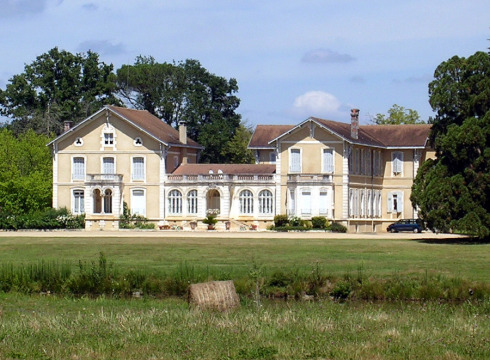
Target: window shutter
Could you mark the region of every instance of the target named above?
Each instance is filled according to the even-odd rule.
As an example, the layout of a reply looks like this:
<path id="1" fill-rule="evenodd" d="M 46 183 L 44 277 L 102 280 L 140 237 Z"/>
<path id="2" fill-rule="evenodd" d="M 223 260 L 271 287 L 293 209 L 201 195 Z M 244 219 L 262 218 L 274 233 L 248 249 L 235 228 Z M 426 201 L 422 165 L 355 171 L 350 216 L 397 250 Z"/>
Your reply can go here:
<path id="1" fill-rule="evenodd" d="M 144 180 L 144 158 L 140 157 L 136 157 L 134 158 L 133 159 L 133 179 L 138 180 Z"/>
<path id="2" fill-rule="evenodd" d="M 114 164 L 114 158 L 103 158 L 103 173 L 106 174 L 113 174 L 115 173 Z"/>
<path id="3" fill-rule="evenodd" d="M 398 211 L 396 212 L 403 212 L 403 192 L 397 192 L 398 203 L 397 204 L 398 206 L 396 210 Z"/>
<path id="4" fill-rule="evenodd" d="M 333 150 L 331 149 L 324 149 L 323 152 L 323 168 L 324 172 L 331 173 L 333 173 Z"/>
<path id="5" fill-rule="evenodd" d="M 391 193 L 388 194 L 387 203 L 387 212 L 389 213 L 393 212 L 394 208 L 393 210 L 393 194 Z"/>
<path id="6" fill-rule="evenodd" d="M 290 171 L 293 172 L 299 172 L 301 171 L 300 154 L 300 150 L 298 149 L 291 149 L 290 156 Z"/>

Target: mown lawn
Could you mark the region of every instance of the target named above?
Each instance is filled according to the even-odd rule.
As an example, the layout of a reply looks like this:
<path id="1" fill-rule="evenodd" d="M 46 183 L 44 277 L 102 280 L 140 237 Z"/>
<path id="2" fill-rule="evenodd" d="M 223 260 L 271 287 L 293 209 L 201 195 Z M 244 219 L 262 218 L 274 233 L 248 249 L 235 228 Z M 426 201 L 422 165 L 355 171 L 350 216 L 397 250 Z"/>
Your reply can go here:
<path id="1" fill-rule="evenodd" d="M 445 242 L 442 238 L 433 243 L 412 240 L 360 239 L 244 239 L 146 237 L 138 238 L 69 238 L 43 238 L 5 237 L 0 239 L 0 264 L 10 263 L 15 264 L 37 262 L 41 260 L 70 262 L 76 268 L 79 260 L 86 261 L 96 261 L 102 251 L 109 261 L 119 268 L 149 271 L 158 274 L 173 272 L 183 264 L 194 267 L 199 270 L 205 269 L 213 273 L 221 273 L 238 276 L 248 273 L 253 266 L 262 266 L 266 272 L 281 269 L 296 269 L 300 271 L 309 271 L 314 267 L 319 266 L 323 272 L 337 276 L 362 271 L 364 276 L 385 277 L 396 275 L 429 273 L 475 281 L 489 282 L 490 244 L 467 244 L 463 242 Z"/>
<path id="2" fill-rule="evenodd" d="M 96 300 L 60 298 L 45 296 L 33 296 L 0 293 L 0 359 L 123 359 L 366 359 L 490 359 L 490 303 L 439 304 L 435 302 L 423 303 L 337 303 L 329 301 L 312 302 L 263 302 L 260 307 L 251 302 L 243 304 L 241 308 L 230 313 L 200 312 L 189 308 L 184 301 L 176 299 L 157 300 L 147 299 L 120 300 L 101 298 Z"/>
<path id="3" fill-rule="evenodd" d="M 140 299 L 100 297 L 95 299 L 86 297 L 28 295 L 13 292 L 0 294 L 0 359 L 285 359 L 490 359 L 490 300 L 457 302 L 417 301 L 366 302 L 360 301 L 335 302 L 326 297 L 314 302 L 261 300 L 258 305 L 252 297 L 242 297 L 242 308 L 229 313 L 201 312 L 189 308 L 185 300 L 180 298 L 155 299 L 147 296 Z M 349 274 L 366 278 L 389 278 L 402 280 L 414 274 L 428 274 L 489 284 L 490 245 L 465 243 L 459 240 L 430 242 L 398 239 L 242 239 L 145 237 L 139 238 L 89 238 L 1 237 L 0 242 L 0 264 L 30 264 L 42 261 L 69 263 L 76 272 L 79 261 L 97 263 L 101 251 L 116 268 L 127 270 L 133 269 L 167 276 L 185 271 L 208 272 L 223 278 L 234 279 L 248 275 L 259 267 L 264 274 L 294 269 L 304 273 L 320 268 L 322 273 L 340 277 Z"/>

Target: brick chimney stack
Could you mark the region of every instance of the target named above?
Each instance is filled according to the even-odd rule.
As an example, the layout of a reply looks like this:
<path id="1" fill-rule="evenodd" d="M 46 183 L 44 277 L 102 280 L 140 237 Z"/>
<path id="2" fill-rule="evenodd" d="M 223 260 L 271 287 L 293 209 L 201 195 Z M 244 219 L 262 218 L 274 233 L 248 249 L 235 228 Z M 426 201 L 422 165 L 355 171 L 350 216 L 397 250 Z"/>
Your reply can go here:
<path id="1" fill-rule="evenodd" d="M 351 109 L 351 137 L 354 139 L 358 139 L 359 125 L 359 109 Z"/>
<path id="2" fill-rule="evenodd" d="M 187 144 L 187 129 L 186 124 L 184 121 L 180 121 L 179 124 L 179 141 L 184 144 Z"/>
<path id="3" fill-rule="evenodd" d="M 72 126 L 73 122 L 72 124 L 72 121 L 64 121 L 64 132 L 66 132 L 70 130 Z"/>
<path id="4" fill-rule="evenodd" d="M 179 141 L 183 144 L 187 144 L 187 129 L 185 121 L 180 121 L 179 124 Z M 188 163 L 187 152 L 187 148 L 182 148 L 182 154 L 181 152 L 182 158 L 182 164 L 186 164 Z"/>

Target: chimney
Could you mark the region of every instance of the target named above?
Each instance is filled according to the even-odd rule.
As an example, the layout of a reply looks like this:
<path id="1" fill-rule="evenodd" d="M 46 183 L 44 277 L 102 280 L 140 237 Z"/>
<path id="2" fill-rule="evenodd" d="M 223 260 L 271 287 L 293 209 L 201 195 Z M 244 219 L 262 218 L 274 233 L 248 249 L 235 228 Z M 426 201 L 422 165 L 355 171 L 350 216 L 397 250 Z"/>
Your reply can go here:
<path id="1" fill-rule="evenodd" d="M 184 144 L 187 144 L 187 129 L 186 124 L 184 121 L 180 121 L 179 124 L 179 141 Z"/>
<path id="2" fill-rule="evenodd" d="M 72 126 L 72 121 L 64 121 L 64 132 L 66 132 L 70 130 Z"/>
<path id="3" fill-rule="evenodd" d="M 180 121 L 179 124 L 179 141 L 184 144 L 187 144 L 187 129 L 185 121 Z M 182 164 L 187 164 L 188 162 L 187 152 L 187 148 L 183 148 L 182 151 Z"/>
<path id="4" fill-rule="evenodd" d="M 358 139 L 359 125 L 359 109 L 351 109 L 351 137 L 354 139 Z"/>

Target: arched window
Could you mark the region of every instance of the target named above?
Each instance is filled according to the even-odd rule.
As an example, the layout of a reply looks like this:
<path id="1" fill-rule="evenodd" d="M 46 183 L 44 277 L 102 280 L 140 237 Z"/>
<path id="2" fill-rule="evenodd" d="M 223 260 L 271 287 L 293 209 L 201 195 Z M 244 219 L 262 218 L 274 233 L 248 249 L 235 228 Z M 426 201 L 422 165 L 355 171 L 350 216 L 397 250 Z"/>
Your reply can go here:
<path id="1" fill-rule="evenodd" d="M 264 190 L 259 193 L 259 198 L 258 196 L 259 202 L 259 213 L 264 214 L 272 214 L 274 206 L 273 205 L 273 196 L 271 191 L 267 190 Z"/>
<path id="2" fill-rule="evenodd" d="M 106 189 L 104 193 L 104 213 L 108 214 L 112 213 L 112 192 L 110 189 Z"/>
<path id="3" fill-rule="evenodd" d="M 99 189 L 95 189 L 93 192 L 93 213 L 101 213 L 102 211 L 102 195 L 100 190 Z"/>
<path id="4" fill-rule="evenodd" d="M 173 190 L 169 192 L 168 201 L 168 207 L 169 213 L 174 214 L 181 214 L 182 212 L 182 195 L 180 191 L 178 190 Z"/>
<path id="5" fill-rule="evenodd" d="M 187 195 L 188 209 L 188 213 L 191 214 L 197 214 L 198 210 L 198 201 L 197 190 L 190 190 Z"/>
<path id="6" fill-rule="evenodd" d="M 244 190 L 240 193 L 239 197 L 240 205 L 240 213 L 245 214 L 252 214 L 253 212 L 253 195 L 251 191 L 249 190 Z"/>

